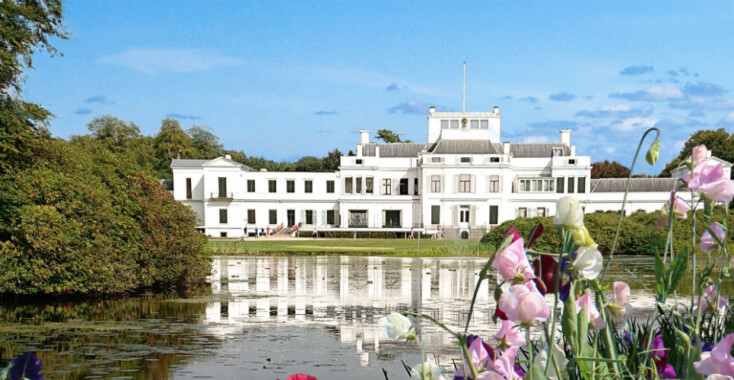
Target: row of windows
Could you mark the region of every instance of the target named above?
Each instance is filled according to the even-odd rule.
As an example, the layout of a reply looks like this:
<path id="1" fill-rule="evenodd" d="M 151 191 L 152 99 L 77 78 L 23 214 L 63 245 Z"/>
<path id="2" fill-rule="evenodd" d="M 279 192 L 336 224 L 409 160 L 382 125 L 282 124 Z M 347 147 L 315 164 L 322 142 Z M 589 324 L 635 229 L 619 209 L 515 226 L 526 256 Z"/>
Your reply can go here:
<path id="1" fill-rule="evenodd" d="M 222 198 L 227 197 L 227 181 L 226 177 L 218 177 L 218 197 Z M 186 199 L 193 199 L 192 186 L 192 178 L 186 178 Z M 268 180 L 268 193 L 277 193 L 277 180 Z M 286 180 L 286 193 L 295 193 L 295 180 Z M 304 180 L 304 193 L 313 193 L 313 180 Z M 335 193 L 335 184 L 333 180 L 326 180 L 326 193 Z M 251 193 L 256 191 L 255 180 L 251 179 L 247 181 L 247 192 Z"/>
<path id="2" fill-rule="evenodd" d="M 564 193 L 565 191 L 564 184 L 567 184 L 568 193 L 585 193 L 586 181 L 586 177 L 567 177 L 565 180 L 564 177 L 558 177 L 556 178 L 544 178 L 522 179 L 518 179 L 518 192 L 549 192 Z"/>
<path id="3" fill-rule="evenodd" d="M 464 120 L 455 119 L 453 120 L 441 120 L 441 129 L 454 129 L 465 128 L 468 126 L 471 129 L 488 129 L 488 119 L 468 119 L 470 120 L 462 119 Z"/>
<path id="4" fill-rule="evenodd" d="M 441 206 L 437 205 L 433 205 L 431 208 L 431 217 L 430 215 L 431 224 L 436 225 L 441 224 Z M 489 224 L 494 225 L 498 224 L 498 212 L 499 208 L 495 205 L 489 205 Z M 471 219 L 470 208 L 462 208 L 459 212 L 459 222 L 464 223 L 468 223 Z"/>
<path id="5" fill-rule="evenodd" d="M 522 217 L 522 218 L 538 216 L 536 217 L 545 217 L 547 209 L 543 207 L 539 207 L 535 210 L 526 208 L 527 207 L 520 207 L 519 209 L 518 207 L 517 217 Z M 533 210 L 535 213 L 535 215 L 533 215 Z"/>
<path id="6" fill-rule="evenodd" d="M 368 177 L 364 178 L 360 177 L 346 177 L 344 184 L 344 194 L 354 194 L 374 194 L 374 177 Z M 409 178 L 400 178 L 398 184 L 396 191 L 396 195 L 409 195 Z M 386 195 L 393 195 L 393 180 L 389 178 L 383 178 L 382 181 L 381 194 Z M 413 195 L 419 195 L 419 189 L 418 178 L 414 178 L 413 181 L 414 185 L 413 186 L 414 190 Z M 364 179 L 364 193 L 362 186 Z"/>
<path id="7" fill-rule="evenodd" d="M 303 223 L 309 225 L 315 224 L 315 210 L 303 210 Z M 247 209 L 247 217 L 246 224 L 257 224 L 256 210 L 252 209 Z M 277 210 L 272 209 L 268 211 L 268 224 L 273 225 L 279 224 L 277 218 Z M 335 224 L 336 216 L 335 210 L 326 210 L 325 216 L 326 224 Z M 219 224 L 228 224 L 228 209 L 219 209 Z M 287 219 L 286 225 L 289 226 L 296 224 L 295 219 L 295 210 L 287 210 Z"/>

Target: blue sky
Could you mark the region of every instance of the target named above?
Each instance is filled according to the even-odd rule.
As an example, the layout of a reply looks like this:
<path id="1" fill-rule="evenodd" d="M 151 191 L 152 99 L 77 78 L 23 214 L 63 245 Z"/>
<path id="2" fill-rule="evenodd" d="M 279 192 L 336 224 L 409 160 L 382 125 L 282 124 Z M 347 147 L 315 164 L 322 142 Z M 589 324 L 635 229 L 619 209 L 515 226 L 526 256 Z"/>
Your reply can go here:
<path id="1" fill-rule="evenodd" d="M 440 110 L 461 110 L 462 62 L 467 61 L 467 111 L 490 111 L 495 104 L 503 111 L 502 140 L 534 142 L 558 141 L 558 129 L 571 128 L 578 154 L 591 155 L 593 160 L 617 160 L 628 166 L 638 139 L 646 128 L 655 124 L 662 129 L 661 163 L 640 170 L 656 174 L 678 152 L 690 133 L 700 129 L 721 127 L 734 131 L 734 2 L 579 2 L 575 1 L 425 2 L 338 1 L 329 2 L 157 1 L 72 1 L 65 3 L 65 23 L 71 39 L 55 42 L 64 57 L 35 56 L 36 69 L 28 72 L 24 96 L 29 100 L 43 104 L 55 114 L 49 130 L 60 138 L 86 133 L 86 124 L 95 117 L 109 114 L 136 123 L 145 134 L 156 134 L 164 117 L 178 117 L 184 127 L 205 126 L 220 137 L 226 148 L 278 160 L 293 160 L 305 155 L 322 156 L 335 147 L 345 152 L 355 147 L 358 129 L 392 129 L 415 141 L 425 141 L 427 108 L 432 104 Z"/>

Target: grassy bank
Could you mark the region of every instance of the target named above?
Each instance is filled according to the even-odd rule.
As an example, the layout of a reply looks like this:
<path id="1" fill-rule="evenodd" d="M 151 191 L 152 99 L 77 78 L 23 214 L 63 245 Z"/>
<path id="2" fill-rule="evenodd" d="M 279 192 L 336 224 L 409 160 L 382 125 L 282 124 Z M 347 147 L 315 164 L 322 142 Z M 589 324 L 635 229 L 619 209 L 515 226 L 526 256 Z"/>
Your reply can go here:
<path id="1" fill-rule="evenodd" d="M 207 245 L 215 255 L 243 255 L 247 256 L 266 255 L 323 255 L 336 254 L 359 255 L 373 255 L 407 257 L 424 256 L 432 257 L 477 256 L 489 255 L 490 248 L 482 246 L 478 240 L 440 240 L 420 239 L 420 249 L 417 240 L 395 239 L 308 239 L 286 240 L 250 239 L 246 241 L 230 239 L 210 239 Z"/>

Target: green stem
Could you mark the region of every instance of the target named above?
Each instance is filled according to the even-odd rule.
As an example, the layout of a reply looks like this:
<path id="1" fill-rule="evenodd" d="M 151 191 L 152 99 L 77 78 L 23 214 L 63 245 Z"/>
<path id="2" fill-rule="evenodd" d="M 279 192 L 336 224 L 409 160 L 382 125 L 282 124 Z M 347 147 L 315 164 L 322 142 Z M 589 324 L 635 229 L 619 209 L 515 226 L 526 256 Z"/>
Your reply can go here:
<path id="1" fill-rule="evenodd" d="M 530 334 L 530 326 L 526 327 L 526 337 L 528 348 L 529 361 L 528 366 L 528 371 L 530 371 L 534 363 L 534 353 L 533 346 Z M 547 363 L 546 366 L 547 368 Z"/>
<path id="2" fill-rule="evenodd" d="M 562 274 L 561 271 L 561 264 L 563 259 L 564 249 L 561 249 L 561 253 L 555 271 L 554 286 L 555 284 L 553 316 L 551 326 L 550 340 L 548 338 L 548 350 L 549 360 L 551 360 L 554 366 L 558 380 L 561 379 L 560 371 L 556 362 L 553 347 L 555 343 L 555 336 L 558 311 L 559 294 Z M 564 227 L 562 230 L 563 245 L 565 246 L 565 242 L 568 238 L 568 232 Z M 546 368 L 544 370 L 544 374 L 547 378 L 548 376 L 550 366 L 546 364 Z"/>

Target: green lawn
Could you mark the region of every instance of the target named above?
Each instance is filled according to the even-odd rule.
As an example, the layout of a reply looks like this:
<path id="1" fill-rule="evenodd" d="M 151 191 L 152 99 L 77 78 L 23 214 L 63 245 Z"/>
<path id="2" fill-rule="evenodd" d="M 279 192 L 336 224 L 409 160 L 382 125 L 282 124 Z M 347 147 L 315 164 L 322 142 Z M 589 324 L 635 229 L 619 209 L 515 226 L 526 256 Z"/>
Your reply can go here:
<path id="1" fill-rule="evenodd" d="M 262 255 L 327 255 L 331 254 L 395 256 L 404 257 L 429 256 L 434 257 L 469 256 L 479 256 L 488 255 L 492 248 L 480 246 L 479 240 L 442 240 L 420 239 L 420 251 L 418 247 L 418 240 L 395 239 L 314 239 L 282 240 L 254 239 L 250 238 L 246 242 L 232 239 L 210 239 L 207 245 L 215 255 L 245 255 L 249 256 Z"/>

